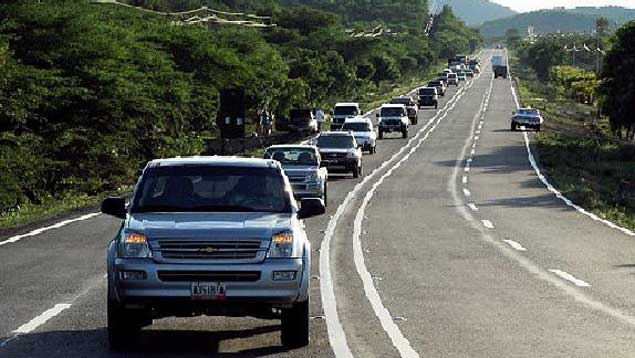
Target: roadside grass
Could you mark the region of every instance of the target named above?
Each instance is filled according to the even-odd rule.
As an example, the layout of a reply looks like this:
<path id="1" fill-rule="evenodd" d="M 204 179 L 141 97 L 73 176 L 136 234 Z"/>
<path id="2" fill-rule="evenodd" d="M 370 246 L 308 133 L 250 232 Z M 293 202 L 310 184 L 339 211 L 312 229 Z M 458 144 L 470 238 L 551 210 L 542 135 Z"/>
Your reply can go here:
<path id="1" fill-rule="evenodd" d="M 527 71 L 517 70 L 515 75 L 523 107 L 528 105 L 540 109 L 545 119 L 542 131 L 535 136 L 534 146 L 541 167 L 554 186 L 575 203 L 603 218 L 630 229 L 635 229 L 635 186 L 630 186 L 630 192 L 626 183 L 634 183 L 635 175 L 635 162 L 631 157 L 632 148 L 626 145 L 611 132 L 608 118 L 597 118 L 597 106 L 577 103 L 557 94 L 553 88 L 548 88 Z M 514 69 L 522 69 L 522 66 L 515 65 Z"/>
<path id="2" fill-rule="evenodd" d="M 68 213 L 72 211 L 84 208 L 99 206 L 101 201 L 105 196 L 112 195 L 121 195 L 132 191 L 132 186 L 119 189 L 116 193 L 104 193 L 100 195 L 85 195 L 87 194 L 76 195 L 68 194 L 61 198 L 54 198 L 50 197 L 43 200 L 42 204 L 27 204 L 21 205 L 19 211 L 15 210 L 0 215 L 0 229 L 7 229 L 12 228 L 26 224 L 35 220 L 44 220 Z"/>
<path id="3" fill-rule="evenodd" d="M 114 193 L 103 193 L 99 195 L 90 196 L 85 194 L 77 195 L 68 194 L 61 198 L 47 198 L 40 204 L 26 204 L 21 206 L 19 210 L 11 211 L 0 215 L 0 229 L 12 229 L 29 223 L 35 220 L 44 220 L 68 213 L 82 208 L 98 206 L 103 198 L 109 194 Z M 378 87 L 374 93 L 368 93 L 363 96 L 364 100 L 360 103 L 365 111 L 377 107 L 384 103 L 387 99 L 401 95 L 425 83 L 444 68 L 443 64 L 439 64 L 426 73 L 419 76 L 412 76 L 407 80 L 397 83 L 383 83 Z M 244 156 L 261 158 L 264 154 L 264 148 L 259 147 L 247 151 Z M 256 132 L 256 126 L 249 122 L 246 128 L 246 135 Z M 132 186 L 116 194 L 121 194 L 132 191 Z M 328 117 L 324 125 L 327 128 L 331 125 Z M 279 131 L 275 135 L 282 135 Z"/>

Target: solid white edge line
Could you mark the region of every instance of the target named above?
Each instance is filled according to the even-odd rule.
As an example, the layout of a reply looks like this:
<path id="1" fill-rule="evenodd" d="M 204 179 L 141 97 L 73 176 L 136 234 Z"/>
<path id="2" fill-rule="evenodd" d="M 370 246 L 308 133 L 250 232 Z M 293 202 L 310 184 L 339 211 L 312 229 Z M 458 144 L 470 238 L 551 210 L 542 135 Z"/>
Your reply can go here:
<path id="1" fill-rule="evenodd" d="M 363 283 L 365 294 L 382 326 L 384 330 L 389 336 L 393 344 L 397 349 L 402 357 L 413 358 L 419 358 L 418 353 L 414 350 L 397 325 L 394 321 L 388 309 L 384 306 L 380 296 L 375 286 L 372 276 L 366 267 L 360 238 L 367 205 L 373 197 L 376 190 L 382 184 L 384 180 L 391 176 L 395 170 L 399 168 L 422 144 L 456 105 L 458 101 L 471 86 L 463 87 L 464 91 L 453 104 L 436 122 L 407 154 L 402 157 L 399 161 L 382 175 L 378 181 L 374 183 L 370 190 L 367 192 L 355 217 L 354 224 L 353 238 L 354 260 L 357 271 Z"/>
<path id="2" fill-rule="evenodd" d="M 16 235 L 9 238 L 5 240 L 0 242 L 0 246 L 8 244 L 17 242 L 25 238 L 35 236 L 47 231 L 54 229 L 60 228 L 69 224 L 76 222 L 87 220 L 95 217 L 101 214 L 100 212 L 96 212 L 83 215 L 79 217 L 62 221 L 46 227 L 36 229 L 24 234 Z"/>
<path id="3" fill-rule="evenodd" d="M 25 334 L 29 333 L 33 331 L 46 322 L 63 311 L 71 307 L 71 304 L 57 304 L 52 308 L 47 310 L 27 323 L 21 326 L 12 332 L 16 334 Z"/>
<path id="4" fill-rule="evenodd" d="M 348 358 L 353 356 L 347 341 L 345 333 L 337 311 L 337 302 L 334 291 L 334 286 L 331 271 L 330 255 L 331 243 L 339 219 L 346 209 L 349 203 L 354 199 L 358 192 L 366 183 L 374 178 L 378 172 L 382 170 L 396 160 L 441 114 L 450 110 L 449 107 L 458 102 L 459 96 L 463 92 L 461 88 L 445 105 L 442 109 L 437 112 L 415 135 L 390 158 L 384 162 L 370 174 L 367 176 L 348 193 L 344 200 L 338 207 L 335 213 L 328 223 L 320 248 L 319 262 L 320 280 L 320 291 L 321 297 L 330 345 L 336 358 Z"/>
<path id="5" fill-rule="evenodd" d="M 579 303 L 595 311 L 600 312 L 616 319 L 632 327 L 635 327 L 635 318 L 617 308 L 609 306 L 587 295 L 587 294 L 555 277 L 552 272 L 549 272 L 541 268 L 530 260 L 500 241 L 493 238 L 481 225 L 476 223 L 476 219 L 465 208 L 457 192 L 458 187 L 456 183 L 458 176 L 460 165 L 456 165 L 453 172 L 448 181 L 448 190 L 451 194 L 454 201 L 457 212 L 465 218 L 471 225 L 474 230 L 480 232 L 482 241 L 487 243 L 495 247 L 504 255 L 510 259 L 516 261 L 520 267 L 532 274 L 539 279 L 552 285 L 567 295 L 573 298 Z M 469 138 L 465 143 L 463 150 L 458 158 L 463 158 L 469 146 Z"/>
<path id="6" fill-rule="evenodd" d="M 518 251 L 526 251 L 526 248 L 525 248 L 519 243 L 512 240 L 507 239 L 502 241 L 508 244 L 513 248 Z"/>
<path id="7" fill-rule="evenodd" d="M 609 227 L 620 231 L 628 236 L 635 237 L 635 232 L 608 220 L 604 219 L 593 213 L 579 206 L 563 195 L 559 190 L 554 187 L 542 173 L 532 152 L 529 137 L 525 131 L 523 135 L 529 161 L 539 180 L 545 185 L 547 189 L 568 206 L 585 215 L 595 221 L 601 222 Z M 510 74 L 509 78 L 512 94 L 514 100 L 517 108 L 520 108 L 520 105 L 511 76 Z M 507 58 L 508 69 L 509 67 L 509 59 L 506 52 Z"/>
<path id="8" fill-rule="evenodd" d="M 588 283 L 575 277 L 567 272 L 555 269 L 550 269 L 549 271 L 557 275 L 563 279 L 568 281 L 579 287 L 589 287 L 592 286 Z"/>

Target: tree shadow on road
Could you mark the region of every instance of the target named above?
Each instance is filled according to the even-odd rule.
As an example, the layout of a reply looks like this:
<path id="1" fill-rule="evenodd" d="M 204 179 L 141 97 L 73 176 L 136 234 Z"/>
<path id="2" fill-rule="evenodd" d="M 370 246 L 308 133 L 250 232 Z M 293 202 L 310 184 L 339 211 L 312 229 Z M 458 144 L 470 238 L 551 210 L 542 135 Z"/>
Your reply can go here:
<path id="1" fill-rule="evenodd" d="M 93 330 L 71 331 L 51 331 L 21 335 L 10 341 L 3 349 L 2 355 L 7 352 L 9 357 L 43 357 L 47 358 L 66 357 L 89 357 L 93 358 L 106 357 L 168 357 L 172 356 L 185 357 L 261 357 L 284 352 L 288 349 L 280 345 L 255 347 L 251 346 L 233 353 L 219 353 L 219 342 L 226 340 L 248 338 L 271 333 L 280 330 L 279 324 L 240 330 L 209 331 L 179 330 L 160 330 L 146 329 L 142 331 L 138 340 L 132 348 L 124 352 L 110 351 L 107 342 L 107 333 L 105 328 Z"/>

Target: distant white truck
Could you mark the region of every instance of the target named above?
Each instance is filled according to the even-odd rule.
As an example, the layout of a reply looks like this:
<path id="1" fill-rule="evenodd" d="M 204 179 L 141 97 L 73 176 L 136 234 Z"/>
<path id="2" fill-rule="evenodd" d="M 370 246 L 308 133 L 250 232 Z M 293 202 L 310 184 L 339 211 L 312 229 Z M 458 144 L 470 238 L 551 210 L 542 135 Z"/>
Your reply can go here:
<path id="1" fill-rule="evenodd" d="M 377 135 L 371 120 L 362 116 L 358 116 L 356 117 L 347 119 L 342 127 L 341 131 L 349 131 L 353 133 L 357 143 L 362 150 L 367 151 L 373 155 L 376 151 L 376 145 Z"/>
<path id="2" fill-rule="evenodd" d="M 332 119 L 331 128 L 332 131 L 336 131 L 341 129 L 347 118 L 353 118 L 357 116 L 362 114 L 362 112 L 359 103 L 349 102 L 351 103 L 337 103 L 334 108 Z"/>

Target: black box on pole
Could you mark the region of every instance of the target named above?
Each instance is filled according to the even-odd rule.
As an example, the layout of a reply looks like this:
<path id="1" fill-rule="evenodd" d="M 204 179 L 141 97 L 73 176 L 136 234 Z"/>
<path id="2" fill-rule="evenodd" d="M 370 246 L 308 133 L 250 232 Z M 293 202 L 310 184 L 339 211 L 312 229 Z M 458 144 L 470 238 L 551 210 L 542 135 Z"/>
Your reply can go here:
<path id="1" fill-rule="evenodd" d="M 217 124 L 221 132 L 221 139 L 233 139 L 244 138 L 245 134 L 245 93 L 244 89 L 223 89 L 220 93 L 220 104 L 217 119 Z"/>

